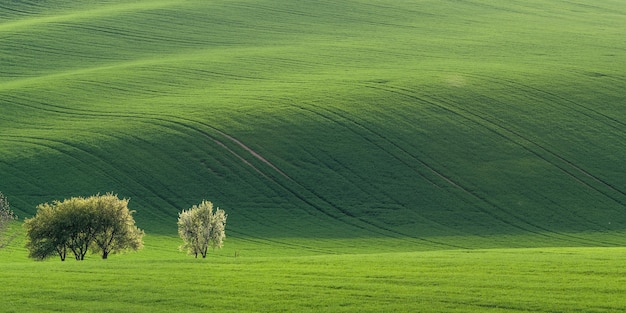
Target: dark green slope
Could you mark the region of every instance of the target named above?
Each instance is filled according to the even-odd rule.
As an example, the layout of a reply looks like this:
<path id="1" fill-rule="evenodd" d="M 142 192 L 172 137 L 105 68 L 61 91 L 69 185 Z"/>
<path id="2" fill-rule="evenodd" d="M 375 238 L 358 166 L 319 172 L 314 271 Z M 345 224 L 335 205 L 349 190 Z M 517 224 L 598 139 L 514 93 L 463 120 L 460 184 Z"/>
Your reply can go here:
<path id="1" fill-rule="evenodd" d="M 122 1 L 82 1 L 10 2 L 0 5 L 0 190 L 9 196 L 20 216 L 32 216 L 38 203 L 73 196 L 113 191 L 130 198 L 139 224 L 149 232 L 175 234 L 176 212 L 208 198 L 229 212 L 230 234 L 243 238 L 402 238 L 409 244 L 432 247 L 473 247 L 543 245 L 620 245 L 626 225 L 626 73 L 626 5 L 616 1 L 553 2 L 533 1 L 339 1 L 145 1 L 129 3 Z"/>

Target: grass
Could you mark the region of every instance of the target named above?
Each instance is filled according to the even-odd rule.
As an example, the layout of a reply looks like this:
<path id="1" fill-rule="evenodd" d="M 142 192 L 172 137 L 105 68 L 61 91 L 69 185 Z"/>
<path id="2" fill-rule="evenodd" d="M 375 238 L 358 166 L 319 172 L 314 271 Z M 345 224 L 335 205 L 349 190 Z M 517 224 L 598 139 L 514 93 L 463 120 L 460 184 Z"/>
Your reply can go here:
<path id="1" fill-rule="evenodd" d="M 625 5 L 619 1 L 415 1 L 226 1 L 214 0 L 64 1 L 23 1 L 0 4 L 0 187 L 21 218 L 32 216 L 38 203 L 111 191 L 128 198 L 138 223 L 148 234 L 145 251 L 102 262 L 92 259 L 83 263 L 29 262 L 20 242 L 0 252 L 3 273 L 0 290 L 14 292 L 10 308 L 31 311 L 77 309 L 141 311 L 149 304 L 168 312 L 186 307 L 224 311 L 529 311 L 608 312 L 622 309 L 620 278 L 626 227 L 626 113 L 623 108 L 626 86 Z M 229 213 L 226 248 L 202 263 L 176 253 L 176 213 L 206 198 Z M 218 285 L 197 285 L 194 279 L 216 266 Z"/>
<path id="2" fill-rule="evenodd" d="M 615 312 L 626 306 L 622 296 L 625 291 L 623 259 L 626 254 L 624 248 L 556 248 L 465 250 L 445 250 L 414 252 L 355 253 L 304 255 L 280 255 L 280 248 L 267 246 L 277 255 L 251 254 L 244 249 L 238 257 L 234 256 L 232 246 L 244 247 L 249 244 L 235 240 L 229 243 L 230 248 L 210 253 L 206 260 L 193 259 L 166 247 L 175 247 L 177 243 L 173 238 L 148 236 L 146 250 L 101 261 L 95 257 L 82 262 L 53 260 L 44 262 L 19 261 L 20 256 L 0 257 L 3 273 L 0 279 L 0 290 L 4 298 L 3 312 L 33 311 L 49 312 L 74 310 L 96 312 L 156 312 L 217 310 L 223 312 L 449 312 Z"/>

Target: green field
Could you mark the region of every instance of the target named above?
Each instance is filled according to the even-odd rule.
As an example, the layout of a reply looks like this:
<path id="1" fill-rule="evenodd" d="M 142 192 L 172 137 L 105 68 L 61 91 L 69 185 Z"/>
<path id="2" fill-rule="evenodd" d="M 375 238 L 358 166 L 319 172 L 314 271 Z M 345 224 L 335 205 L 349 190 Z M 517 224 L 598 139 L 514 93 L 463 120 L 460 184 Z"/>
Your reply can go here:
<path id="1" fill-rule="evenodd" d="M 103 262 L 94 258 L 81 263 L 50 261 L 40 263 L 27 260 L 22 238 L 0 252 L 0 288 L 14 296 L 7 307 L 12 311 L 83 310 L 95 304 L 101 311 L 180 310 L 186 307 L 224 311 L 479 311 L 608 312 L 624 310 L 624 249 L 626 235 L 626 5 L 623 1 L 369 0 L 321 1 L 253 0 L 178 0 L 96 1 L 42 0 L 0 2 L 0 188 L 21 218 L 33 216 L 37 204 L 58 199 L 112 192 L 129 199 L 137 224 L 147 232 L 145 250 Z M 198 262 L 177 251 L 176 214 L 206 198 L 229 213 L 225 248 Z M 194 281 L 199 274 L 220 281 L 214 286 Z M 181 279 L 167 278 L 180 269 Z M 218 300 L 208 296 L 225 290 Z"/>
<path id="2" fill-rule="evenodd" d="M 232 246 L 257 250 L 259 245 L 235 239 L 224 250 L 213 253 L 205 260 L 191 258 L 175 253 L 176 241 L 169 238 L 147 236 L 145 251 L 116 257 L 103 261 L 93 258 L 80 262 L 28 262 L 25 257 L 10 258 L 0 255 L 0 265 L 3 271 L 0 287 L 3 297 L 3 312 L 45 311 L 132 312 L 214 311 L 223 312 L 583 312 L 621 312 L 626 304 L 623 296 L 626 291 L 625 248 L 565 248 L 442 250 L 419 252 L 398 252 L 355 254 L 347 253 L 288 256 L 274 247 L 275 255 L 251 256 L 244 251 L 235 259 Z"/>

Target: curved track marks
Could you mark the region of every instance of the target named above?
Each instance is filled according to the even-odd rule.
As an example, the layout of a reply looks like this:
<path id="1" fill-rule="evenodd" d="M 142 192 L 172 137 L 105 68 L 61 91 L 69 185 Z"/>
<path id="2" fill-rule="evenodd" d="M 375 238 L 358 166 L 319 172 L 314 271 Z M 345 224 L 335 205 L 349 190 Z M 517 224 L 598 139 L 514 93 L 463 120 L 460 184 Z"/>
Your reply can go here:
<path id="1" fill-rule="evenodd" d="M 481 203 L 485 204 L 497 210 L 486 209 L 481 206 L 477 206 L 481 212 L 503 225 L 526 232 L 530 232 L 545 237 L 550 237 L 542 231 L 546 231 L 527 222 L 522 220 L 486 198 L 455 181 L 450 177 L 426 162 L 421 158 L 414 155 L 383 135 L 357 121 L 353 118 L 349 118 L 346 114 L 342 114 L 334 112 L 339 118 L 347 120 L 357 126 L 382 139 L 388 144 L 411 158 L 415 163 L 420 165 L 425 168 L 441 180 L 458 190 Z M 440 184 L 430 178 L 426 178 L 422 173 L 416 171 L 417 174 L 426 179 L 433 185 L 439 186 Z M 403 161 L 397 156 L 392 154 L 395 159 L 402 162 L 409 168 L 415 170 L 414 166 Z M 379 148 L 390 153 L 385 147 L 378 145 Z M 504 215 L 497 214 L 494 212 L 504 212 Z M 521 226 L 525 224 L 532 227 L 530 228 Z M 539 228 L 541 231 L 531 229 L 533 228 Z M 515 222 L 516 219 L 524 223 Z M 515 219 L 510 220 L 511 216 Z"/>
<path id="2" fill-rule="evenodd" d="M 378 89 L 397 94 L 440 108 L 477 124 L 504 139 L 515 144 L 557 168 L 576 181 L 614 201 L 621 206 L 625 206 L 624 201 L 610 195 L 605 191 L 577 177 L 568 166 L 588 176 L 595 177 L 572 163 L 529 140 L 518 133 L 514 132 L 499 124 L 495 124 L 474 113 L 446 100 L 438 99 L 431 100 L 424 97 L 419 97 L 410 90 L 398 87 L 385 86 L 385 87 L 370 85 L 366 87 Z M 514 212 L 499 205 L 484 196 L 454 180 L 447 175 L 426 163 L 416 156 L 412 156 L 415 160 L 423 165 L 449 184 L 475 199 L 495 209 L 481 209 L 482 212 L 503 223 L 526 232 L 534 233 L 540 236 L 565 238 L 575 242 L 586 242 L 590 240 L 577 236 L 556 232 Z M 538 152 L 537 147 L 541 151 L 547 153 L 561 161 L 565 162 L 567 166 L 561 165 Z M 619 192 L 607 183 L 603 186 Z M 408 151 L 403 150 L 406 154 L 411 155 Z M 501 211 L 504 215 L 494 213 Z M 403 149 L 394 143 L 389 143 Z M 598 242 L 602 244 L 611 244 L 604 242 Z M 595 179 L 601 182 L 603 180 Z M 375 131 L 370 130 L 373 134 Z"/>
<path id="3" fill-rule="evenodd" d="M 55 113 L 79 117 L 86 116 L 109 118 L 120 118 L 143 121 L 151 123 L 157 122 L 166 127 L 176 127 L 205 136 L 227 152 L 273 184 L 286 191 L 307 206 L 322 214 L 328 219 L 336 222 L 338 221 L 348 226 L 357 228 L 362 232 L 387 236 L 391 234 L 402 235 L 390 229 L 383 228 L 367 221 L 355 219 L 349 210 L 344 209 L 328 200 L 324 196 L 296 181 L 260 154 L 239 140 L 212 126 L 200 121 L 163 114 L 126 114 L 102 112 L 90 110 L 74 109 L 55 106 L 49 106 L 43 103 L 39 103 L 28 107 Z M 164 198 L 151 189 L 149 192 L 167 202 L 173 207 L 177 205 L 169 199 Z M 228 142 L 247 153 L 249 157 L 237 151 L 226 142 Z M 266 169 L 262 169 L 253 163 L 250 157 L 264 165 Z M 68 145 L 78 150 L 78 148 L 66 142 L 55 142 L 59 144 Z M 33 140 L 38 140 L 40 145 L 45 138 L 29 138 Z M 43 145 L 49 148 L 53 148 L 61 152 L 60 148 L 55 148 L 51 145 Z M 108 175 L 104 176 L 116 180 L 115 176 Z M 429 244 L 444 245 L 434 241 Z M 107 169 L 101 169 L 101 173 L 107 173 Z M 119 184 L 123 182 L 117 180 Z M 8 136 L 0 136 L 6 138 Z M 91 155 L 87 157 L 95 157 Z"/>

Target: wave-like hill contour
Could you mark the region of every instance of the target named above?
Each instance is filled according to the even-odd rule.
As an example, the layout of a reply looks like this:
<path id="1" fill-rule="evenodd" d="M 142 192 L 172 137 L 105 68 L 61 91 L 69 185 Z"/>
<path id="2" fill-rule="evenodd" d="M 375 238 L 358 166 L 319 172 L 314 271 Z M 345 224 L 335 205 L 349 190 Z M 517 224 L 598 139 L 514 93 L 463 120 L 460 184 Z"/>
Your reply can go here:
<path id="1" fill-rule="evenodd" d="M 626 217 L 626 6 L 622 1 L 379 1 L 375 0 L 313 1 L 112 0 L 108 1 L 6 1 L 0 5 L 0 191 L 6 194 L 21 217 L 33 216 L 37 204 L 72 196 L 111 192 L 130 198 L 139 225 L 152 233 L 175 234 L 176 212 L 208 198 L 229 213 L 229 236 L 279 242 L 285 238 L 397 238 L 398 243 L 427 248 L 559 245 L 615 245 L 625 243 Z"/>

